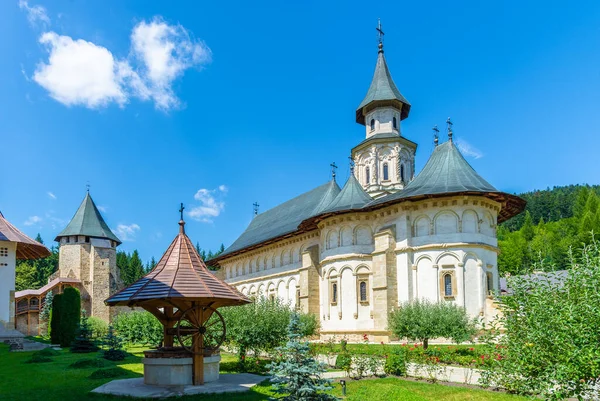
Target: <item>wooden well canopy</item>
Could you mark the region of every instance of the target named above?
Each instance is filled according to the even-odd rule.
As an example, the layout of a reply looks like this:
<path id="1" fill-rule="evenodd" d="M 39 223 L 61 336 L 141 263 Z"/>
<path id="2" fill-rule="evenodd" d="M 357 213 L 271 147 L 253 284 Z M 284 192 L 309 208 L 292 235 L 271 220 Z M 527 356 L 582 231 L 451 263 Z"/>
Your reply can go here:
<path id="1" fill-rule="evenodd" d="M 51 255 L 51 253 L 46 246 L 30 238 L 19 230 L 4 218 L 4 217 L 0 211 L 0 241 L 8 241 L 17 243 L 16 255 L 16 259 L 22 260 L 23 259 L 37 259 L 47 257 Z"/>
<path id="2" fill-rule="evenodd" d="M 241 305 L 253 302 L 233 287 L 218 278 L 208 269 L 189 238 L 185 233 L 183 216 L 179 223 L 179 232 L 153 270 L 134 283 L 108 298 L 105 302 L 110 306 L 134 306 L 141 307 L 156 316 L 164 326 L 164 350 L 172 349 L 176 338 L 183 349 L 193 355 L 193 384 L 203 384 L 203 357 L 216 352 L 225 338 L 225 323 L 217 308 L 227 306 Z"/>

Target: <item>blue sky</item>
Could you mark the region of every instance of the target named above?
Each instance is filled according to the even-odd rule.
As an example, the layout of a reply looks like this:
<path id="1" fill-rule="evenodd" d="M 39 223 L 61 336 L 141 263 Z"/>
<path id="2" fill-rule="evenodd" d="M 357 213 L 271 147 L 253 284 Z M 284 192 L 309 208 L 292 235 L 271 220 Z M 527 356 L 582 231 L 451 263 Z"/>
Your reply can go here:
<path id="1" fill-rule="evenodd" d="M 369 85 L 377 58 L 376 22 L 381 17 L 385 33 L 385 53 L 394 81 L 412 106 L 409 118 L 402 123 L 402 135 L 418 143 L 417 170 L 421 169 L 432 149 L 431 127 L 453 117 L 455 138 L 468 148 L 467 159 L 480 174 L 499 189 L 512 193 L 572 183 L 600 184 L 598 163 L 600 87 L 600 2 L 519 1 L 411 2 L 293 2 L 33 1 L 0 2 L 0 132 L 3 167 L 0 208 L 6 217 L 31 237 L 39 232 L 48 244 L 73 215 L 84 196 L 87 182 L 108 223 L 123 240 L 124 251 L 139 250 L 144 261 L 161 255 L 177 232 L 178 204 L 183 201 L 192 215 L 186 215 L 188 235 L 205 249 L 231 244 L 252 219 L 252 203 L 258 201 L 263 211 L 329 180 L 331 161 L 341 166 L 337 174 L 341 185 L 350 172 L 346 162 L 351 148 L 364 138 L 364 128 L 354 122 L 354 113 Z"/>

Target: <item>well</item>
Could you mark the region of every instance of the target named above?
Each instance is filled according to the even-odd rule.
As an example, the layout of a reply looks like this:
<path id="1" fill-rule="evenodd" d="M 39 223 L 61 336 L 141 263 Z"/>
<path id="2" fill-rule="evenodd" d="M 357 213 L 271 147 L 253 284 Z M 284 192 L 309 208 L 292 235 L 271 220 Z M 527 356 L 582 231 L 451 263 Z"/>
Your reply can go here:
<path id="1" fill-rule="evenodd" d="M 183 347 L 175 347 L 171 348 L 162 348 L 155 350 L 145 351 L 142 362 L 144 366 L 144 384 L 159 386 L 179 386 L 192 385 L 192 377 L 193 359 L 190 354 Z M 219 372 L 221 356 L 217 354 L 207 356 L 203 356 L 203 365 L 204 383 L 217 381 L 219 378 Z"/>

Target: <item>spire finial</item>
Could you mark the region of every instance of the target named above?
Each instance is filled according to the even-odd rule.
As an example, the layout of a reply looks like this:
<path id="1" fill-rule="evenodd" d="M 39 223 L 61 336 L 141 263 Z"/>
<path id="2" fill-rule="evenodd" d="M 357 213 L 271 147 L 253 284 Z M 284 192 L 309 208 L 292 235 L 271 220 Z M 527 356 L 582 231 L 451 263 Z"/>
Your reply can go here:
<path id="1" fill-rule="evenodd" d="M 89 195 L 90 188 L 90 184 L 89 181 L 87 181 L 86 186 L 86 191 Z"/>
<path id="2" fill-rule="evenodd" d="M 382 29 L 380 18 L 378 18 L 378 25 L 376 29 L 378 33 L 378 44 L 379 52 L 383 53 L 383 41 L 384 33 Z"/>
<path id="3" fill-rule="evenodd" d="M 335 163 L 335 162 L 331 163 L 330 165 L 332 173 L 332 179 L 335 180 L 336 176 L 336 170 L 338 167 Z"/>
<path id="4" fill-rule="evenodd" d="M 257 216 L 259 211 L 259 206 L 261 206 L 257 203 L 259 202 L 254 202 L 253 204 L 254 216 Z"/>
<path id="5" fill-rule="evenodd" d="M 184 203 L 180 203 L 180 210 L 179 208 L 180 215 L 180 219 L 179 223 L 180 227 L 180 233 L 184 233 L 184 227 L 185 223 L 183 219 L 183 212 L 185 208 L 183 204 Z"/>
<path id="6" fill-rule="evenodd" d="M 449 141 L 452 142 L 453 133 L 452 128 L 453 123 L 451 121 L 450 117 L 448 117 L 446 123 L 447 123 L 448 135 Z"/>
<path id="7" fill-rule="evenodd" d="M 349 155 L 348 160 L 349 158 L 350 171 L 352 175 L 354 175 L 354 171 L 355 163 L 351 155 L 350 157 Z"/>
<path id="8" fill-rule="evenodd" d="M 433 125 L 435 126 L 431 129 L 434 131 L 434 144 L 437 148 L 438 145 L 439 139 L 439 130 L 437 126 L 438 125 Z"/>

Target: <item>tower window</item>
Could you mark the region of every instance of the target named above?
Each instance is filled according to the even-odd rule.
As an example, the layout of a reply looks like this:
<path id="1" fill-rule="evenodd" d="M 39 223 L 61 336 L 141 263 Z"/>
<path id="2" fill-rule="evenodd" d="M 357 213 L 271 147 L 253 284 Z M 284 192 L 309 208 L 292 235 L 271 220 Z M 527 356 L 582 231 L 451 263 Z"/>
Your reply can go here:
<path id="1" fill-rule="evenodd" d="M 446 297 L 450 297 L 453 296 L 452 289 L 452 278 L 451 274 L 445 274 L 444 277 L 444 294 Z"/>
<path id="2" fill-rule="evenodd" d="M 88 236 L 85 237 L 85 242 L 88 243 L 90 242 L 90 237 Z"/>
<path id="3" fill-rule="evenodd" d="M 373 131 L 375 130 L 375 120 L 373 119 L 371 119 L 370 124 L 370 130 Z"/>
<path id="4" fill-rule="evenodd" d="M 366 173 L 366 183 L 367 185 L 370 184 L 371 179 L 370 178 L 370 168 L 368 167 L 367 166 L 365 171 Z"/>
<path id="5" fill-rule="evenodd" d="M 300 289 L 297 289 L 296 292 L 296 304 L 295 302 L 296 308 L 298 308 L 300 307 Z"/>
<path id="6" fill-rule="evenodd" d="M 388 163 L 384 163 L 383 166 L 383 180 L 389 180 L 389 174 Z"/>
<path id="7" fill-rule="evenodd" d="M 337 298 L 338 294 L 337 289 L 338 291 L 337 283 L 332 283 L 331 286 L 331 304 L 337 304 Z"/>
<path id="8" fill-rule="evenodd" d="M 393 128 L 396 129 L 397 129 L 397 119 L 394 115 L 393 120 Z"/>
<path id="9" fill-rule="evenodd" d="M 404 165 L 401 165 L 400 168 L 400 177 L 402 182 L 406 181 L 405 180 L 405 178 Z"/>

